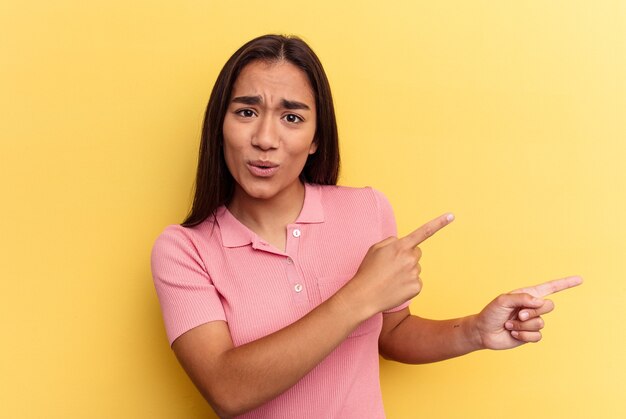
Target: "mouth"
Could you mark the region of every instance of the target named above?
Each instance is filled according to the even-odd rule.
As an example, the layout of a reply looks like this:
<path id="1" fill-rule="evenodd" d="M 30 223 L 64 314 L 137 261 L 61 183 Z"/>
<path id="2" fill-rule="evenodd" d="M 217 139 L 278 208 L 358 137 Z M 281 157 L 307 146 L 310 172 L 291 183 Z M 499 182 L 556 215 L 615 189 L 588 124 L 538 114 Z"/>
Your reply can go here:
<path id="1" fill-rule="evenodd" d="M 252 160 L 254 161 L 249 161 L 247 162 L 249 165 L 261 168 L 266 168 L 264 169 L 276 167 L 278 166 L 278 164 L 271 161 L 261 160 Z"/>
<path id="2" fill-rule="evenodd" d="M 268 168 L 275 167 L 278 165 L 271 163 L 250 163 L 254 166 L 261 168 Z"/>
<path id="3" fill-rule="evenodd" d="M 269 161 L 256 160 L 254 161 L 248 161 L 247 164 L 248 169 L 254 176 L 261 177 L 270 177 L 278 170 L 279 164 Z"/>

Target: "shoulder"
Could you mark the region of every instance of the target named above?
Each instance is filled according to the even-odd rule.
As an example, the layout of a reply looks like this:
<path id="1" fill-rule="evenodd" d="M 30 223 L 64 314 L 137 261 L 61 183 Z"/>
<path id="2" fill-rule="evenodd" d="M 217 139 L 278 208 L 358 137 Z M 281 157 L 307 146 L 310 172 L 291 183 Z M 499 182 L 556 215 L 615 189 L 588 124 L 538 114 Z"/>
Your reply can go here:
<path id="1" fill-rule="evenodd" d="M 163 249 L 174 246 L 178 246 L 186 244 L 191 245 L 195 240 L 193 228 L 187 228 L 177 224 L 167 226 L 157 237 L 154 243 L 153 249 Z"/>
<path id="2" fill-rule="evenodd" d="M 367 230 L 376 232 L 376 241 L 397 235 L 397 231 L 393 209 L 390 203 L 383 193 L 371 187 L 358 188 L 342 186 L 319 186 L 322 205 L 328 221 L 342 228 L 350 227 L 359 230 L 366 226 L 371 226 Z"/>
<path id="3" fill-rule="evenodd" d="M 389 201 L 383 193 L 369 186 L 363 187 L 354 187 L 334 185 L 315 185 L 316 188 L 319 188 L 321 198 L 324 206 L 332 205 L 351 206 L 357 205 L 376 208 L 378 211 L 385 210 L 390 206 Z"/>
<path id="4" fill-rule="evenodd" d="M 213 228 L 216 222 L 207 220 L 193 227 L 186 227 L 176 224 L 167 226 L 156 238 L 152 248 L 152 259 L 159 259 L 167 256 L 184 255 L 190 256 L 198 253 L 198 248 L 203 247 L 203 243 L 207 238 L 212 236 Z"/>

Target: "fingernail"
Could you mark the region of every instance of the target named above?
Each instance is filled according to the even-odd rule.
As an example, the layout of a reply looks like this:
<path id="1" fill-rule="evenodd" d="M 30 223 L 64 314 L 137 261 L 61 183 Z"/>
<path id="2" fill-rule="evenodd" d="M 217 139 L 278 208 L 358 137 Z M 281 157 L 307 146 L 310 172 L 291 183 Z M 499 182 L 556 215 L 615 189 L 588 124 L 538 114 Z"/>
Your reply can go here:
<path id="1" fill-rule="evenodd" d="M 515 338 L 518 338 L 519 336 L 519 332 L 517 331 L 511 331 L 511 335 Z"/>
<path id="2" fill-rule="evenodd" d="M 529 313 L 527 312 L 522 312 L 519 314 L 519 318 L 524 321 L 525 319 L 526 321 L 529 317 Z"/>
<path id="3" fill-rule="evenodd" d="M 446 218 L 448 222 L 449 222 L 453 221 L 455 217 L 453 217 L 455 216 L 451 213 L 447 215 Z"/>
<path id="4" fill-rule="evenodd" d="M 505 324 L 505 328 L 510 330 L 511 329 L 513 328 L 513 323 L 509 321 L 508 320 Z"/>
<path id="5" fill-rule="evenodd" d="M 533 298 L 532 302 L 536 304 L 538 304 L 543 303 L 543 299 L 535 297 L 536 298 Z"/>

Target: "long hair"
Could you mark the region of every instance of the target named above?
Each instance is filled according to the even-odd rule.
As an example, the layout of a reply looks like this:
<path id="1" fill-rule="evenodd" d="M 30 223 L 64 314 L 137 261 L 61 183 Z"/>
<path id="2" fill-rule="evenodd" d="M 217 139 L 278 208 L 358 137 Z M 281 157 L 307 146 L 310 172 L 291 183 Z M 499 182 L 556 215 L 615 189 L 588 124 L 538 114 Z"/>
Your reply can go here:
<path id="1" fill-rule="evenodd" d="M 204 119 L 200 146 L 194 196 L 192 207 L 182 226 L 189 227 L 199 224 L 215 213 L 219 206 L 227 203 L 232 198 L 235 182 L 226 165 L 223 152 L 223 123 L 232 93 L 233 86 L 242 69 L 248 64 L 257 60 L 272 62 L 286 61 L 300 68 L 307 76 L 315 97 L 317 123 L 315 137 L 317 149 L 314 154 L 309 155 L 300 177 L 304 182 L 330 185 L 336 185 L 340 162 L 337 125 L 329 82 L 317 56 L 305 42 L 295 36 L 265 35 L 247 42 L 232 55 L 219 74 L 210 96 Z"/>

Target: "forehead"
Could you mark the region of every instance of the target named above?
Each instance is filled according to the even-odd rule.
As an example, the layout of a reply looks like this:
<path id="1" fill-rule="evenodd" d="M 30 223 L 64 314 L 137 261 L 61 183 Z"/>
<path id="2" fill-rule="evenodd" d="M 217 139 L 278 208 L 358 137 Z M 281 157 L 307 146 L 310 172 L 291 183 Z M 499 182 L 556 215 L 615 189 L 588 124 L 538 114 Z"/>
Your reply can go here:
<path id="1" fill-rule="evenodd" d="M 296 66 L 287 61 L 269 62 L 256 60 L 246 65 L 241 71 L 234 84 L 231 97 L 246 95 L 253 96 L 260 95 L 268 100 L 271 99 L 278 100 L 283 99 L 304 101 L 310 105 L 314 105 L 315 100 L 313 91 L 308 78 L 305 72 Z"/>

